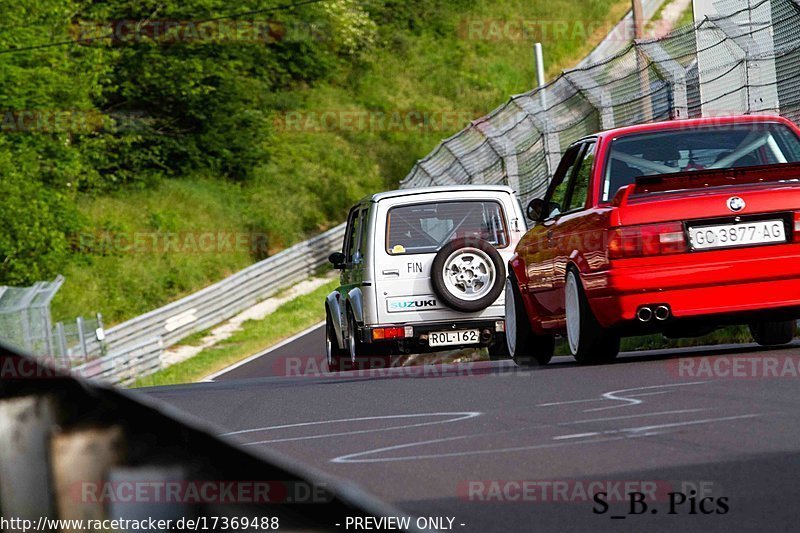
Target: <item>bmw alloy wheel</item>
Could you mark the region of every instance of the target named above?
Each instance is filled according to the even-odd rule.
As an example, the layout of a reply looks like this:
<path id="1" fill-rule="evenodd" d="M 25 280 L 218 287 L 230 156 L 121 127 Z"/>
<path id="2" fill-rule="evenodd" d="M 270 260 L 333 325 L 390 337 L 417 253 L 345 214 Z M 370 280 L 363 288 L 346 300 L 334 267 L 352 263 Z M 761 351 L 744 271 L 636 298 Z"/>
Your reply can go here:
<path id="1" fill-rule="evenodd" d="M 578 351 L 580 344 L 581 323 L 580 308 L 580 296 L 577 282 L 574 271 L 570 271 L 567 276 L 565 291 L 566 322 L 568 342 L 571 353 L 575 355 Z"/>
<path id="2" fill-rule="evenodd" d="M 511 279 L 507 279 L 505 287 L 505 321 L 506 343 L 510 357 L 514 356 L 517 343 L 516 307 Z"/>

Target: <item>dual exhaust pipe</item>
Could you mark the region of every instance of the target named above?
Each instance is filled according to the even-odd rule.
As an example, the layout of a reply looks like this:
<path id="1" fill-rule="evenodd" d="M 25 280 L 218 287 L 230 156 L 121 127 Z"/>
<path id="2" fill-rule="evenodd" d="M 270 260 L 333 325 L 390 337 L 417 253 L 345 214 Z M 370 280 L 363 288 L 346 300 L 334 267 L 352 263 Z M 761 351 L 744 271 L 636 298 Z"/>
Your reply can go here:
<path id="1" fill-rule="evenodd" d="M 639 322 L 646 323 L 654 320 L 662 322 L 668 320 L 671 316 L 671 310 L 668 305 L 660 304 L 662 305 L 643 306 L 638 309 L 636 316 Z"/>

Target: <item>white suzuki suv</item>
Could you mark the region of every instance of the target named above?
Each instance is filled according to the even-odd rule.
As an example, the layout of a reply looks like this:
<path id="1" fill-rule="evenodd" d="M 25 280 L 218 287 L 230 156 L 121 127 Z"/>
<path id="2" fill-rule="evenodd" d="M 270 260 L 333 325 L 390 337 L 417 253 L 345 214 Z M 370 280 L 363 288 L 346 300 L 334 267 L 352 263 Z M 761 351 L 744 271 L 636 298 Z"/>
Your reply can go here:
<path id="1" fill-rule="evenodd" d="M 341 285 L 326 298 L 326 350 L 329 369 L 336 371 L 348 366 L 355 367 L 359 359 L 374 355 L 385 356 L 446 350 L 463 347 L 488 347 L 492 358 L 505 357 L 504 290 L 507 263 L 526 228 L 520 204 L 512 189 L 504 186 L 464 185 L 457 186 L 421 188 L 384 192 L 367 197 L 354 206 L 349 213 L 342 251 L 333 253 L 329 258 L 334 267 L 341 270 Z"/>

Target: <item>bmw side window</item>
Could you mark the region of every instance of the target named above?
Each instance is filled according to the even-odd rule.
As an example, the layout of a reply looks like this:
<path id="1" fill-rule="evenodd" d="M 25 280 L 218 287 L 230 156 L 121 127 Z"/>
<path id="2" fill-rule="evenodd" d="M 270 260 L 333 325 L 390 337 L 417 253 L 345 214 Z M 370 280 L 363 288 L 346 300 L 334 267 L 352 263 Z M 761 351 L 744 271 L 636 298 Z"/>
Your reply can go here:
<path id="1" fill-rule="evenodd" d="M 591 173 L 595 158 L 595 151 L 596 143 L 592 142 L 586 144 L 586 148 L 583 153 L 579 166 L 572 179 L 573 186 L 571 186 L 570 199 L 568 203 L 568 211 L 583 209 L 586 204 Z"/>
<path id="2" fill-rule="evenodd" d="M 553 181 L 558 183 L 552 191 L 548 199 L 548 204 L 550 211 L 545 218 L 550 219 L 555 217 L 567 210 L 568 206 L 566 204 L 568 190 L 570 183 L 570 179 L 576 163 L 578 159 L 578 155 L 582 145 L 576 145 L 567 150 L 560 164 Z"/>

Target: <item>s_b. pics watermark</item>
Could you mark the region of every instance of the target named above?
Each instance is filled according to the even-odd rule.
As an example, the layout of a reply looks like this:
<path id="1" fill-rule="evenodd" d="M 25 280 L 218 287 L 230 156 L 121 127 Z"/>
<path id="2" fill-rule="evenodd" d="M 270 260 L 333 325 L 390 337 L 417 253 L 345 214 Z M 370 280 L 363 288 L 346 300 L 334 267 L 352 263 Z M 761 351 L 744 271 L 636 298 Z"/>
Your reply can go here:
<path id="1" fill-rule="evenodd" d="M 715 481 L 707 480 L 667 480 L 645 479 L 617 480 L 592 479 L 576 480 L 464 480 L 457 485 L 457 494 L 460 499 L 477 503 L 541 504 L 590 504 L 593 514 L 602 515 L 613 511 L 618 519 L 626 515 L 657 514 L 661 512 L 668 515 L 685 514 L 727 514 L 730 510 L 730 500 Z"/>

